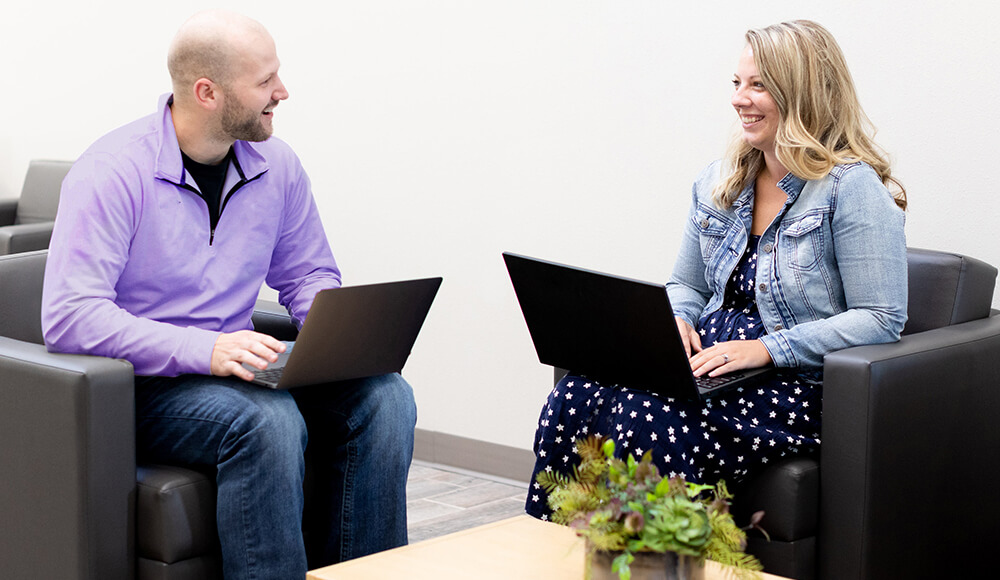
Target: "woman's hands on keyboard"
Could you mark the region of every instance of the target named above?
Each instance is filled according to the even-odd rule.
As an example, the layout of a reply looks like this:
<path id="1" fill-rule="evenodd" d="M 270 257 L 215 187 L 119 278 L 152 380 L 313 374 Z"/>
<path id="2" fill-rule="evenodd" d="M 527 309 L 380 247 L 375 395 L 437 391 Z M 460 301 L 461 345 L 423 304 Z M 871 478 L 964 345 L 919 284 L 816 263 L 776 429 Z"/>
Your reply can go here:
<path id="1" fill-rule="evenodd" d="M 690 357 L 692 371 L 696 377 L 707 374 L 713 377 L 743 369 L 759 368 L 773 364 L 773 360 L 766 348 L 760 340 L 731 340 L 733 341 L 722 342 L 704 349 Z"/>

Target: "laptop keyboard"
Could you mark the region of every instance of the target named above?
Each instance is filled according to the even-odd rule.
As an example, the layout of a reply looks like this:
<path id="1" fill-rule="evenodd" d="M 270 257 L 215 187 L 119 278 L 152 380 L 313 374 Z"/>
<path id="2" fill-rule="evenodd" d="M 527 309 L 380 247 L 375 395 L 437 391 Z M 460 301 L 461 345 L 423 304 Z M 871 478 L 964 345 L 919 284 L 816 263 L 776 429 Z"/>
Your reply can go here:
<path id="1" fill-rule="evenodd" d="M 712 377 L 705 375 L 699 377 L 695 377 L 696 386 L 703 392 L 710 391 L 723 387 L 733 382 L 744 378 L 743 374 L 736 372 L 716 377 Z"/>
<path id="2" fill-rule="evenodd" d="M 255 380 L 277 384 L 284 370 L 284 367 L 279 367 L 277 368 L 269 368 L 263 371 L 254 369 Z"/>

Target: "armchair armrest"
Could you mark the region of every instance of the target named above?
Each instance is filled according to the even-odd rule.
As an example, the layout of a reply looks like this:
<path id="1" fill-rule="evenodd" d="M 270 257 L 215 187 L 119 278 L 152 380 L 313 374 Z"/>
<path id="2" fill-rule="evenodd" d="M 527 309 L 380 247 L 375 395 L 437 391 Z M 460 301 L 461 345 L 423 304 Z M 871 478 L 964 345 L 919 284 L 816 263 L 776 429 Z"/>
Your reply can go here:
<path id="1" fill-rule="evenodd" d="M 5 226 L 14 224 L 16 217 L 16 212 L 19 199 L 13 198 L 15 199 L 6 199 L 0 200 L 0 226 Z"/>
<path id="2" fill-rule="evenodd" d="M 9 225 L 0 227 L 0 255 L 47 249 L 51 238 L 54 222 L 39 222 L 26 224 Z"/>
<path id="3" fill-rule="evenodd" d="M 51 354 L 41 345 L 0 337 L 0 466 L 0 519 L 7 531 L 0 540 L 0 569 L 8 577 L 111 578 L 131 578 L 133 563 L 131 514 L 135 491 L 134 381 L 131 365 L 125 361 L 89 356 Z"/>
<path id="4" fill-rule="evenodd" d="M 256 302 L 252 320 L 255 330 L 283 341 L 292 341 L 296 339 L 299 330 L 292 321 L 286 309 L 276 302 L 261 299 Z"/>
<path id="5" fill-rule="evenodd" d="M 991 542 L 1000 513 L 1000 503 L 991 500 L 989 486 L 1000 478 L 1000 433 L 995 424 L 1000 412 L 1000 389 L 996 388 L 1000 355 L 1000 315 L 991 317 L 905 336 L 898 343 L 851 348 L 827 355 L 825 363 L 820 489 L 820 577 L 833 578 L 926 577 L 961 577 L 974 572 L 992 552 Z M 943 556 L 956 553 L 969 556 L 958 559 Z"/>

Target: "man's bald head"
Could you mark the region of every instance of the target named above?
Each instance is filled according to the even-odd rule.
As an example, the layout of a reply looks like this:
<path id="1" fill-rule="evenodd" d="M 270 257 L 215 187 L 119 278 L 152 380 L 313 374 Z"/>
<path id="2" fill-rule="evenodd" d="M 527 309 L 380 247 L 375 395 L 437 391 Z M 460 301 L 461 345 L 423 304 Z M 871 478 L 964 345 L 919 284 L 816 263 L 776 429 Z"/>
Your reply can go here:
<path id="1" fill-rule="evenodd" d="M 263 39 L 273 42 L 265 28 L 257 21 L 233 12 L 218 10 L 199 12 L 184 23 L 172 42 L 168 55 L 168 68 L 173 83 L 175 98 L 186 99 L 190 88 L 199 78 L 207 78 L 225 87 L 229 87 L 233 79 L 239 75 L 243 65 L 242 54 L 246 47 Z"/>

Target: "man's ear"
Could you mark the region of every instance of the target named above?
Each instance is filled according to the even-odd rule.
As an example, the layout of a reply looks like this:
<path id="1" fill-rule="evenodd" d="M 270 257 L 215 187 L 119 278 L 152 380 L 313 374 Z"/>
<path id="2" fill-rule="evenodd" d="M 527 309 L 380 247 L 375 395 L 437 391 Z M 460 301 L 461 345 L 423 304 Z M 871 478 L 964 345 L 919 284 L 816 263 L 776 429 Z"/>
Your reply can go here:
<path id="1" fill-rule="evenodd" d="M 220 106 L 222 97 L 220 87 L 210 79 L 202 77 L 195 81 L 193 88 L 195 102 L 201 107 L 208 110 L 214 110 Z"/>

